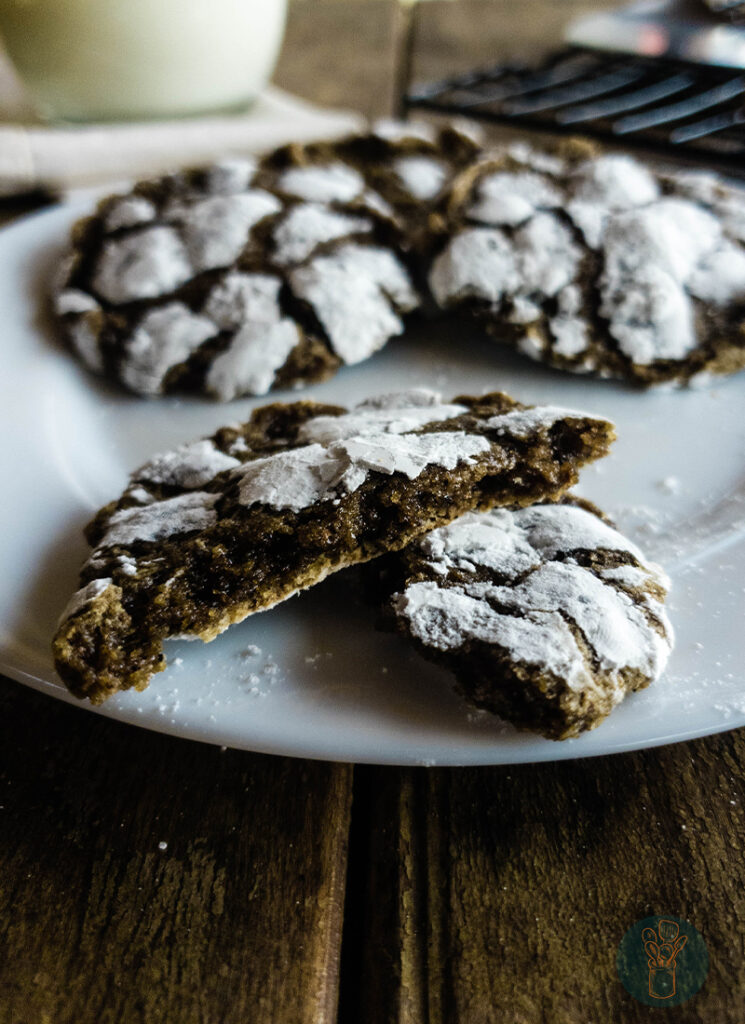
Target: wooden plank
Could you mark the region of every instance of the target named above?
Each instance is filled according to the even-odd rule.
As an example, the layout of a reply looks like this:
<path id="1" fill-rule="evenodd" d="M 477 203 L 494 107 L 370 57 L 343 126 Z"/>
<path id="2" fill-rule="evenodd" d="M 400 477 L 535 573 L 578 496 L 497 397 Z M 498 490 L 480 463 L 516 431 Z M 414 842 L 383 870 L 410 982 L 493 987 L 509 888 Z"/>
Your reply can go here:
<path id="1" fill-rule="evenodd" d="M 710 974 L 701 992 L 676 1012 L 687 1022 L 741 1024 L 745 1000 L 745 784 L 741 767 L 745 756 L 745 730 L 699 741 L 610 758 L 500 768 L 406 771 L 393 779 L 387 770 L 368 770 L 367 798 L 371 805 L 368 855 L 371 881 L 358 913 L 366 918 L 366 939 L 356 959 L 358 1004 L 353 1007 L 349 983 L 345 982 L 342 1020 L 397 1024 L 563 1024 L 622 1020 L 626 1024 L 649 1021 L 649 1009 L 630 997 L 618 981 L 615 965 L 616 948 L 627 928 L 647 915 L 671 913 L 691 921 L 702 932 L 710 953 Z"/>
<path id="2" fill-rule="evenodd" d="M 358 110 L 370 118 L 391 114 L 393 100 L 393 44 L 396 27 L 396 3 L 392 0 L 369 0 L 353 4 L 345 0 L 316 3 L 300 1 L 292 4 L 284 44 L 273 80 L 281 87 L 319 104 Z"/>
<path id="3" fill-rule="evenodd" d="M 0 680 L 0 1023 L 7 1024 L 87 1024 L 276 1022 L 326 1024 L 335 1021 L 351 788 L 351 767 L 252 755 L 171 738 L 120 725 Z"/>

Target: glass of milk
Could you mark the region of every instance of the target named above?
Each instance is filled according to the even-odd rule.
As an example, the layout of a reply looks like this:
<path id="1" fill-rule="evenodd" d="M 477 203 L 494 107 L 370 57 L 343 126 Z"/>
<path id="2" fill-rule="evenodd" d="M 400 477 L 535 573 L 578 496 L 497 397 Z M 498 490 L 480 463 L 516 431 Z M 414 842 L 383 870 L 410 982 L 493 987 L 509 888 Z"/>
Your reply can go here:
<path id="1" fill-rule="evenodd" d="M 47 118 L 79 121 L 175 117 L 241 108 L 255 98 L 270 77 L 279 51 L 286 15 L 286 0 L 0 0 L 0 32 L 11 59 L 41 114 Z"/>

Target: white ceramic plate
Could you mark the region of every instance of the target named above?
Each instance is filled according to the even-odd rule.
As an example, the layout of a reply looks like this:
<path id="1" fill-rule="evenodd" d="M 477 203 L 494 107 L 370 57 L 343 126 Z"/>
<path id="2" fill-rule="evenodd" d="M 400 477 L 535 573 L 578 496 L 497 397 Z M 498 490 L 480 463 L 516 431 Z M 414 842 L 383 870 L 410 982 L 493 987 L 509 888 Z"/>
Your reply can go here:
<path id="1" fill-rule="evenodd" d="M 618 385 L 559 374 L 513 356 L 451 324 L 416 331 L 367 362 L 306 393 L 318 399 L 349 403 L 376 392 L 426 384 L 450 395 L 501 388 L 528 402 L 553 402 L 611 416 L 620 434 L 611 457 L 584 472 L 581 492 L 596 501 L 674 578 L 669 610 L 679 639 L 666 676 L 651 688 L 628 699 L 600 728 L 574 741 L 556 743 L 518 732 L 490 717 L 473 713 L 452 691 L 450 676 L 411 653 L 402 639 L 374 631 L 371 610 L 359 602 L 352 575 L 340 575 L 276 609 L 251 618 L 209 644 L 174 642 L 168 645 L 169 666 L 143 694 L 127 693 L 112 699 L 96 713 L 156 730 L 238 748 L 319 758 L 397 764 L 486 764 L 548 760 L 610 753 L 690 738 L 745 723 L 745 373 L 702 391 L 643 394 Z M 222 406 L 195 399 L 142 400 L 124 394 L 90 376 L 57 345 L 42 313 L 44 284 L 79 208 L 62 207 L 31 217 L 0 232 L 0 342 L 3 358 L 0 379 L 0 420 L 5 441 L 0 449 L 0 672 L 59 699 L 76 703 L 56 681 L 49 650 L 49 640 L 87 552 L 80 530 L 96 509 L 120 493 L 129 472 L 155 451 L 214 431 L 221 424 L 241 420 L 263 399 Z"/>

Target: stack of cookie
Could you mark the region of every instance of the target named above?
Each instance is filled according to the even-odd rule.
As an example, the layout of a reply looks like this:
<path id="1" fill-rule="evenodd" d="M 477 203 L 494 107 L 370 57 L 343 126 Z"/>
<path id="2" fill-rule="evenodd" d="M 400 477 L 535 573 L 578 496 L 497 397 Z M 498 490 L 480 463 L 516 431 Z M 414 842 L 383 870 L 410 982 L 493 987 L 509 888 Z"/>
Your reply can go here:
<path id="1" fill-rule="evenodd" d="M 57 314 L 71 348 L 90 368 L 145 396 L 186 389 L 224 400 L 314 381 L 371 356 L 423 311 L 447 310 L 483 324 L 496 341 L 564 370 L 650 385 L 690 383 L 745 367 L 745 205 L 741 193 L 708 174 L 661 173 L 627 156 L 604 155 L 576 140 L 548 153 L 517 145 L 488 153 L 470 130 L 382 124 L 364 134 L 332 143 L 285 147 L 258 161 L 234 160 L 136 185 L 129 195 L 110 198 L 78 226 L 54 290 Z M 667 578 L 594 507 L 567 494 L 583 465 L 606 454 L 615 432 L 607 420 L 573 410 L 524 406 L 502 393 L 444 400 L 429 391 L 372 397 L 351 409 L 305 401 L 261 407 L 247 422 L 154 458 L 134 473 L 122 497 L 99 512 L 86 531 L 93 550 L 53 642 L 57 669 L 72 693 L 98 703 L 119 690 L 142 687 L 165 666 L 163 640 L 185 636 L 211 640 L 230 625 L 360 562 L 374 565 L 382 604 L 381 623 L 406 635 L 422 654 L 451 668 L 464 698 L 525 728 L 562 739 L 597 725 L 624 696 L 660 676 L 672 646 L 672 632 L 664 611 Z"/>
<path id="2" fill-rule="evenodd" d="M 383 599 L 389 619 L 427 655 L 450 665 L 466 698 L 522 726 L 559 739 L 596 725 L 626 693 L 646 685 L 660 674 L 671 646 L 671 632 L 662 607 L 666 578 L 590 507 L 561 500 L 584 464 L 606 454 L 615 432 L 608 421 L 572 410 L 524 406 L 501 393 L 443 401 L 433 392 L 416 391 L 371 398 L 350 410 L 306 401 L 262 407 L 248 422 L 157 456 L 136 471 L 120 499 L 101 510 L 86 531 L 93 550 L 81 573 L 81 585 L 64 612 L 53 644 L 58 673 L 74 694 L 98 703 L 121 689 L 145 687 L 152 674 L 164 668 L 163 640 L 183 636 L 209 640 L 250 614 L 267 609 L 339 570 L 378 559 L 389 590 Z"/>

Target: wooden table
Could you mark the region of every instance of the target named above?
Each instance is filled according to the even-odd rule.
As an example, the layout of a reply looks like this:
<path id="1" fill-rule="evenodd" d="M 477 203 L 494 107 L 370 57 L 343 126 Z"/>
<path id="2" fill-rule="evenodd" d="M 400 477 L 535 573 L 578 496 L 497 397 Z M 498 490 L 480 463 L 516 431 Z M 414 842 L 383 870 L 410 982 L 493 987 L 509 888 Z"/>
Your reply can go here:
<path id="1" fill-rule="evenodd" d="M 745 731 L 634 754 L 540 766 L 469 769 L 396 769 L 317 763 L 226 751 L 113 723 L 0 680 L 0 1024 L 332 1024 L 594 1024 L 659 1019 L 625 993 L 615 974 L 616 946 L 630 924 L 651 913 L 672 913 L 694 922 L 707 940 L 711 967 L 705 986 L 692 1001 L 668 1013 L 674 1022 L 741 1024 L 745 1016 Z M 389 104 L 396 13 L 389 0 L 299 1 L 293 8 L 278 83 L 322 102 L 356 105 L 373 115 Z M 513 50 L 526 53 L 556 41 L 565 20 L 585 6 L 565 0 L 466 0 L 422 6 L 417 15 L 417 73 L 430 77 Z M 33 197 L 4 206 L 5 217 L 40 203 Z"/>

